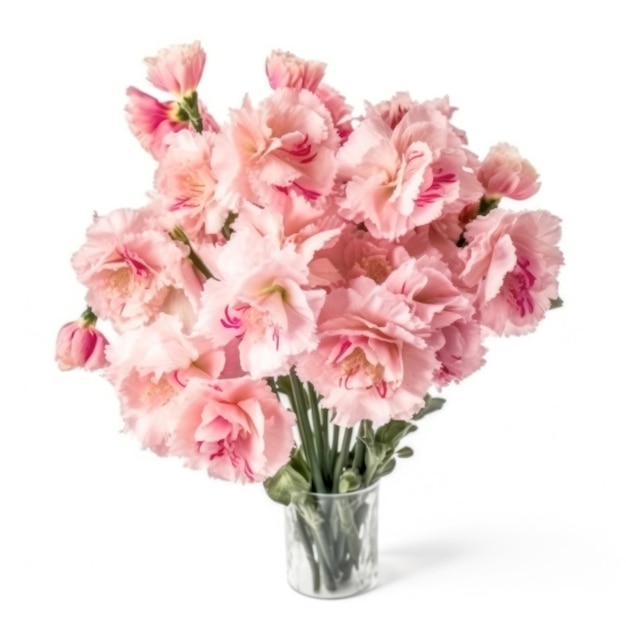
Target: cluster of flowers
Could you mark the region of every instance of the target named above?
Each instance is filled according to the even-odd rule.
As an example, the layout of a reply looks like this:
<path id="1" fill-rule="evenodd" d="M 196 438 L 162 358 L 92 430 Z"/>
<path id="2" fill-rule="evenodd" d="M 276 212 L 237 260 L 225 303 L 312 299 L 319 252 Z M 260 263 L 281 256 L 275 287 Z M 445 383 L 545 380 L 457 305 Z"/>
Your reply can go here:
<path id="1" fill-rule="evenodd" d="M 366 104 L 363 115 L 356 117 L 340 93 L 323 82 L 326 65 L 276 51 L 265 62 L 271 94 L 256 106 L 247 97 L 221 126 L 198 99 L 197 88 L 205 63 L 205 52 L 198 43 L 172 47 L 147 60 L 149 82 L 173 98 L 164 102 L 133 87 L 128 90 L 127 118 L 132 131 L 157 161 L 154 186 L 145 208 L 117 210 L 95 218 L 71 264 L 86 289 L 87 310 L 79 320 L 60 329 L 56 355 L 61 368 L 102 369 L 119 394 L 125 426 L 156 454 L 182 456 L 190 466 L 227 480 L 262 481 L 288 462 L 294 443 L 295 414 L 282 404 L 277 381 L 290 374 L 312 385 L 332 424 L 349 428 L 366 419 L 378 427 L 392 420 L 409 420 L 419 411 L 431 386 L 440 388 L 473 374 L 484 362 L 484 335 L 521 335 L 534 329 L 550 307 L 559 304 L 557 275 L 562 262 L 559 219 L 544 210 L 511 210 L 497 207 L 502 197 L 526 201 L 540 188 L 536 171 L 510 144 L 497 144 L 482 161 L 468 149 L 466 135 L 450 122 L 454 111 L 446 98 L 417 102 L 404 92 L 376 105 Z M 116 332 L 109 342 L 95 326 L 97 318 L 108 321 Z"/>

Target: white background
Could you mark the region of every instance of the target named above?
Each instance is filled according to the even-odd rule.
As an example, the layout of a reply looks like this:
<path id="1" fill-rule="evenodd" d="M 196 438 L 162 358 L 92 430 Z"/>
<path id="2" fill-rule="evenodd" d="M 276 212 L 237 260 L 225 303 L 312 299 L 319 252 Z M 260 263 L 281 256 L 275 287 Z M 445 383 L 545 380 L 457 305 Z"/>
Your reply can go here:
<path id="1" fill-rule="evenodd" d="M 8 626 L 47 624 L 82 625 L 291 624 L 404 622 L 428 625 L 625 624 L 626 620 L 626 443 L 624 305 L 626 223 L 624 205 L 624 37 L 616 2 L 488 1 L 439 2 L 240 1 L 56 2 L 6 2 L 0 10 L 1 346 L 2 413 L 0 439 L 0 621 Z M 491 342 L 487 365 L 465 383 L 446 392 L 447 407 L 424 421 L 411 441 L 417 453 L 381 485 L 380 584 L 376 590 L 354 599 L 334 602 L 312 601 L 289 590 L 284 579 L 282 509 L 267 499 L 261 487 L 225 484 L 144 452 L 121 429 L 117 401 L 104 379 L 83 372 L 59 373 L 53 359 L 57 328 L 82 312 L 83 292 L 68 263 L 95 211 L 141 205 L 155 166 L 127 130 L 123 114 L 127 84 L 147 88 L 141 59 L 170 44 L 202 40 L 209 59 L 200 94 L 219 121 L 249 90 L 256 101 L 265 95 L 264 59 L 273 47 L 328 62 L 327 80 L 354 102 L 378 101 L 404 89 L 420 100 L 447 94 L 459 109 L 456 120 L 479 155 L 502 139 L 517 145 L 542 174 L 543 188 L 529 206 L 545 208 L 562 217 L 565 264 L 560 281 L 565 308 L 552 312 L 533 336 Z"/>

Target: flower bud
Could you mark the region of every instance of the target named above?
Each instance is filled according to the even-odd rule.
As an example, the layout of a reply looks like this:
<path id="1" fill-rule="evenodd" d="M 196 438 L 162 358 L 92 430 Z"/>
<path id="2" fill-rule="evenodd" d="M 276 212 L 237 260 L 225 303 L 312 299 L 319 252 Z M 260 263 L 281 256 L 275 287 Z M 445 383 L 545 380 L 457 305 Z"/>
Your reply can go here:
<path id="1" fill-rule="evenodd" d="M 148 69 L 148 79 L 153 85 L 162 90 L 168 92 L 181 99 L 196 91 L 203 72 L 206 60 L 206 54 L 198 41 L 191 44 L 175 45 L 161 51 L 154 57 L 149 57 L 145 59 Z"/>
<path id="2" fill-rule="evenodd" d="M 312 92 L 316 91 L 324 75 L 326 64 L 315 61 L 306 61 L 288 52 L 274 51 L 270 57 L 266 60 L 266 73 L 271 87 L 275 89 L 286 87 L 300 89 L 306 89 Z"/>
<path id="3" fill-rule="evenodd" d="M 58 333 L 56 348 L 56 360 L 61 370 L 68 370 L 80 367 L 89 370 L 101 369 L 107 362 L 105 355 L 105 348 L 109 344 L 103 334 L 94 327 L 96 317 L 88 308 L 79 320 L 65 324 Z"/>
<path id="4" fill-rule="evenodd" d="M 524 200 L 535 194 L 539 188 L 538 174 L 528 160 L 522 158 L 517 148 L 505 143 L 501 143 L 492 147 L 477 173 L 478 179 L 485 189 L 485 197 L 492 198 L 508 197 L 517 200 Z"/>

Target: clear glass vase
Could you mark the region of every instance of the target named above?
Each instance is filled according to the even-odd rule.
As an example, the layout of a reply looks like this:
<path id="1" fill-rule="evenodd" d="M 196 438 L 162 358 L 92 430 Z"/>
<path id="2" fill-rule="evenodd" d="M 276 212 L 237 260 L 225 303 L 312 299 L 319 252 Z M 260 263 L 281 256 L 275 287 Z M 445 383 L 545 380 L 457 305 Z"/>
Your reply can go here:
<path id="1" fill-rule="evenodd" d="M 344 494 L 300 493 L 286 509 L 287 580 L 293 589 L 307 596 L 322 598 L 342 598 L 360 593 L 374 586 L 377 579 L 378 553 L 378 482 L 368 488 Z"/>

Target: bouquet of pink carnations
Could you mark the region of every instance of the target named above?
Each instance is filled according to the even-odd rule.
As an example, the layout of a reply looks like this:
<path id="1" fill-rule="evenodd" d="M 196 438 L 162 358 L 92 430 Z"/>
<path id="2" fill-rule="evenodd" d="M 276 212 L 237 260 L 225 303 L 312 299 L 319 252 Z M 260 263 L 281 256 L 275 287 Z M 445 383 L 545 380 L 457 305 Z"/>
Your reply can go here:
<path id="1" fill-rule="evenodd" d="M 549 309 L 559 305 L 557 275 L 562 262 L 559 219 L 544 210 L 515 210 L 499 206 L 501 199 L 528 200 L 539 188 L 537 171 L 510 144 L 495 145 L 482 161 L 468 149 L 466 134 L 450 122 L 454 111 L 447 98 L 417 102 L 404 92 L 377 104 L 366 103 L 360 115 L 324 79 L 325 65 L 282 52 L 271 53 L 265 67 L 271 92 L 257 105 L 246 96 L 223 124 L 217 122 L 196 92 L 205 64 L 205 51 L 196 43 L 171 47 L 146 60 L 149 82 L 170 97 L 164 101 L 131 86 L 125 111 L 130 129 L 158 163 L 147 205 L 96 216 L 71 264 L 85 288 L 87 308 L 79 320 L 63 326 L 57 339 L 57 360 L 62 368 L 102 369 L 119 396 L 125 428 L 156 454 L 176 456 L 213 477 L 242 482 L 264 481 L 270 498 L 298 505 L 316 583 L 332 589 L 334 572 L 345 578 L 358 563 L 354 541 L 339 542 L 320 531 L 321 508 L 312 495 L 356 492 L 369 487 L 393 469 L 397 458 L 412 454 L 401 440 L 416 428 L 414 421 L 443 404 L 428 392 L 461 381 L 484 364 L 486 334 L 519 335 L 533 331 Z M 341 525 L 358 533 L 358 523 L 340 511 Z M 107 338 L 95 327 L 100 318 L 115 332 Z"/>

